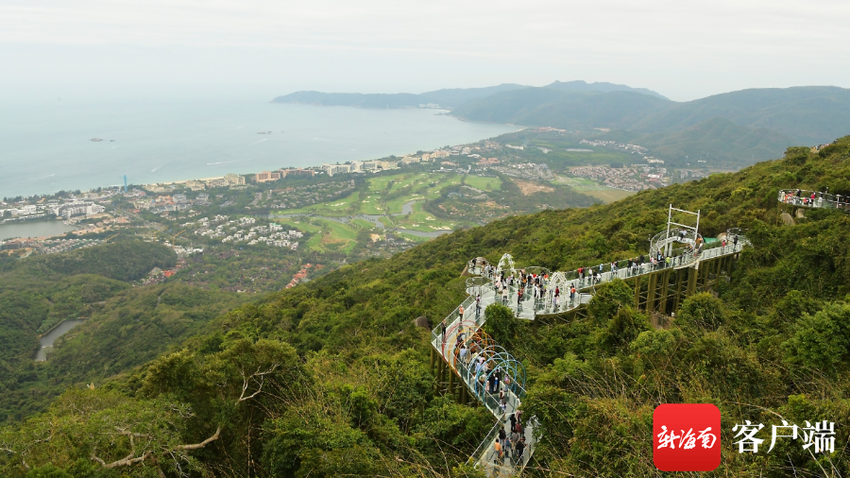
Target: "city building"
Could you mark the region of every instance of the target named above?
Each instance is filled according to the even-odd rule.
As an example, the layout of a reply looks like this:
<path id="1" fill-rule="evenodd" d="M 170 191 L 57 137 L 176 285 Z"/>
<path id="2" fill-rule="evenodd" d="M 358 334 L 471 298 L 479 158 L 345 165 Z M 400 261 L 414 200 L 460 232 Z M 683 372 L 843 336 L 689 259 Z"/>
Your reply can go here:
<path id="1" fill-rule="evenodd" d="M 273 172 L 266 171 L 255 174 L 255 182 L 259 183 L 279 180 L 282 176 L 280 171 L 271 171 Z"/>
<path id="2" fill-rule="evenodd" d="M 291 168 L 289 169 L 280 169 L 279 172 L 282 178 L 293 177 L 315 177 L 316 171 L 309 169 Z"/>

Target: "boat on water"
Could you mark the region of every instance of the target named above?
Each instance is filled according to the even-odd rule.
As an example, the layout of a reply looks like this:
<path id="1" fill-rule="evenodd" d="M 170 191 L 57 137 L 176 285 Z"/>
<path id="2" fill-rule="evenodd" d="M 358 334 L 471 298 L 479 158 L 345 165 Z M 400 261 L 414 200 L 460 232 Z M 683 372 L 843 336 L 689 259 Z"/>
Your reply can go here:
<path id="1" fill-rule="evenodd" d="M 98 138 L 94 137 L 96 138 L 91 138 L 91 141 L 94 142 L 102 142 L 103 140 L 102 138 Z"/>

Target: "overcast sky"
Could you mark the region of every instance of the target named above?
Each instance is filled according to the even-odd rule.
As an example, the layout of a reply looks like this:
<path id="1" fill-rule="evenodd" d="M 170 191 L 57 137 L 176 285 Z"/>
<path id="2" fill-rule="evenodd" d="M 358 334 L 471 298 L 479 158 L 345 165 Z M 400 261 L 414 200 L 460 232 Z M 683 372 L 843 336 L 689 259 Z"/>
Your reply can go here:
<path id="1" fill-rule="evenodd" d="M 190 88 L 195 92 L 229 89 L 269 96 L 300 90 L 379 92 L 421 92 L 440 88 L 484 86 L 508 82 L 541 86 L 556 80 L 607 81 L 652 89 L 679 102 L 744 88 L 825 85 L 850 86 L 850 1 L 746 0 L 645 1 L 623 0 L 566 1 L 442 0 L 412 1 L 352 0 L 271 1 L 197 0 L 0 0 L 0 82 L 13 89 L 36 85 L 52 94 L 72 85 L 111 88 Z"/>

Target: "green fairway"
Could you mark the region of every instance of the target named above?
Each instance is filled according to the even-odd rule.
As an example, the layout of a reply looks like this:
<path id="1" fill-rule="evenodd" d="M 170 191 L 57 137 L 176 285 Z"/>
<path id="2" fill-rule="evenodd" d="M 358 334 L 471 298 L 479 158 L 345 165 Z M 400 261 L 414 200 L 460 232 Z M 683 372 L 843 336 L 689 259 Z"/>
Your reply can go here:
<path id="1" fill-rule="evenodd" d="M 461 184 L 461 176 L 454 173 L 445 173 L 413 172 L 371 177 L 367 180 L 368 190 L 354 192 L 348 197 L 295 209 L 279 210 L 284 214 L 314 214 L 327 217 L 343 217 L 361 214 L 373 215 L 400 214 L 405 203 L 439 198 L 443 188 Z M 497 189 L 502 186 L 499 178 L 483 178 L 470 175 L 466 182 L 472 186 L 481 189 Z"/>
<path id="2" fill-rule="evenodd" d="M 465 184 L 484 191 L 493 191 L 501 189 L 502 182 L 500 178 L 496 177 L 483 177 L 471 175 L 466 175 L 464 179 Z"/>
<path id="3" fill-rule="evenodd" d="M 453 230 L 458 227 L 468 225 L 464 222 L 460 221 L 441 219 L 422 209 L 422 203 L 417 203 L 413 205 L 413 211 L 410 215 L 399 216 L 394 218 L 394 223 L 398 226 L 406 229 L 427 232 L 431 232 L 441 230 Z"/>
<path id="4" fill-rule="evenodd" d="M 555 182 L 567 185 L 576 191 L 596 198 L 607 204 L 613 202 L 621 200 L 636 193 L 631 191 L 626 191 L 608 187 L 586 178 L 574 177 L 558 176 Z"/>
<path id="5" fill-rule="evenodd" d="M 380 204 L 380 194 L 369 192 L 361 201 L 358 213 L 373 215 L 381 215 L 385 213 L 384 207 Z"/>
<path id="6" fill-rule="evenodd" d="M 351 224 L 364 229 L 369 230 L 375 229 L 376 226 L 371 222 L 363 219 L 354 219 L 349 223 Z"/>
<path id="7" fill-rule="evenodd" d="M 352 211 L 357 211 L 357 204 L 360 200 L 359 193 L 360 192 L 356 191 L 348 197 L 332 201 L 312 205 L 301 208 L 280 210 L 281 213 L 288 214 L 314 214 L 331 217 L 344 217 L 352 214 Z"/>
<path id="8" fill-rule="evenodd" d="M 306 244 L 309 248 L 318 252 L 343 252 L 348 253 L 356 246 L 357 228 L 353 226 L 339 223 L 335 221 L 316 218 L 311 218 L 311 223 L 319 229 L 320 233 L 312 237 Z"/>
<path id="9" fill-rule="evenodd" d="M 432 238 L 416 236 L 411 234 L 409 234 L 402 232 L 396 232 L 396 235 L 400 236 L 413 241 L 418 242 L 426 242 L 432 239 Z"/>

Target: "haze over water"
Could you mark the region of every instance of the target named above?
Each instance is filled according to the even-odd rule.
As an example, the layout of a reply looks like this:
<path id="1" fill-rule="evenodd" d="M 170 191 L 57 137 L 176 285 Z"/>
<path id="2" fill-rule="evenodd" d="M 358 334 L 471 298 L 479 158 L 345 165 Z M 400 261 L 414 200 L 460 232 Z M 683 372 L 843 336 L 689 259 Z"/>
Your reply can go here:
<path id="1" fill-rule="evenodd" d="M 224 99 L 213 97 L 184 99 L 77 99 L 53 98 L 49 100 L 4 102 L 0 119 L 0 198 L 122 184 L 125 173 L 131 185 L 221 176 L 227 173 L 247 173 L 284 167 L 305 167 L 330 162 L 373 159 L 484 139 L 517 129 L 509 126 L 463 122 L 431 110 L 370 110 L 341 107 L 322 107 L 268 103 L 268 99 Z M 103 142 L 92 142 L 91 138 L 102 138 Z"/>

